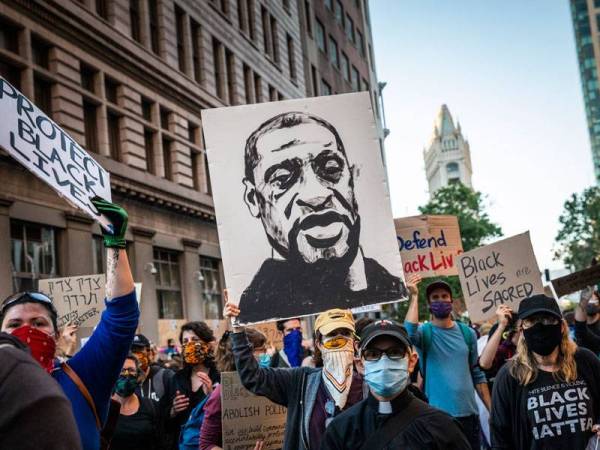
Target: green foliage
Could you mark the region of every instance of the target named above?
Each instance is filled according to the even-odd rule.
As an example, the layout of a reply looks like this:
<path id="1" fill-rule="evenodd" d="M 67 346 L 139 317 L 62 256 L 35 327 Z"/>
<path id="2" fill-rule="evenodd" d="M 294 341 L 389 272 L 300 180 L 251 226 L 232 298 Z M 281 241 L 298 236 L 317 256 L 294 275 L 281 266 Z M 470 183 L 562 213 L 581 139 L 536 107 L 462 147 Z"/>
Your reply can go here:
<path id="1" fill-rule="evenodd" d="M 489 238 L 502 236 L 502 229 L 497 225 L 492 223 L 488 215 L 485 211 L 484 198 L 480 192 L 475 191 L 461 183 L 453 183 L 436 191 L 433 197 L 425 206 L 419 207 L 419 211 L 423 214 L 442 215 L 452 215 L 457 216 L 460 228 L 463 247 L 465 252 L 481 246 Z"/>
<path id="2" fill-rule="evenodd" d="M 573 270 L 581 270 L 590 266 L 591 260 L 600 256 L 600 187 L 592 187 L 585 190 L 580 194 L 574 194 L 565 202 L 563 212 L 559 218 L 561 227 L 555 239 L 558 248 L 555 252 L 555 259 L 561 259 L 565 265 Z"/>

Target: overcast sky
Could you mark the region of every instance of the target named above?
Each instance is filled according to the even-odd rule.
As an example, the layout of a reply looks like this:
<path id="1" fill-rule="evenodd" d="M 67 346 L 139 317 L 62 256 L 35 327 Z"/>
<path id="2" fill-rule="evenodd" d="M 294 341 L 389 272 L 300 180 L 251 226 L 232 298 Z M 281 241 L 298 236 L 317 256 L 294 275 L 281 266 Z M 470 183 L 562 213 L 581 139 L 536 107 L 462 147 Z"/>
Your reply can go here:
<path id="1" fill-rule="evenodd" d="M 371 0 L 371 20 L 379 80 L 388 82 L 384 94 L 386 118 L 391 133 L 386 140 L 386 153 L 394 217 L 418 214 L 417 207 L 427 202 L 428 196 L 422 151 L 432 135 L 434 120 L 442 103 L 446 103 L 455 120 L 459 118 L 464 134 L 471 146 L 474 188 L 488 195 L 488 212 L 507 237 L 529 229 L 540 268 L 561 268 L 562 264 L 552 259 L 552 250 L 564 201 L 574 192 L 579 192 L 594 183 L 593 171 L 568 0 Z"/>

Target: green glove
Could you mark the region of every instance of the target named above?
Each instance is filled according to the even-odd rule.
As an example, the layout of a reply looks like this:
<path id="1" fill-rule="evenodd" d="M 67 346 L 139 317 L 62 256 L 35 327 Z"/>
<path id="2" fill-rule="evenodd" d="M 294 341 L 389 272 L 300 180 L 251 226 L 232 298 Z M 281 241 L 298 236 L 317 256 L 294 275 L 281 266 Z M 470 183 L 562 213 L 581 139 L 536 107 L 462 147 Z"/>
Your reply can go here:
<path id="1" fill-rule="evenodd" d="M 100 213 L 108 218 L 112 226 L 112 230 L 108 231 L 101 227 L 102 233 L 103 233 L 104 245 L 107 248 L 119 248 L 126 249 L 126 243 L 125 236 L 128 220 L 128 214 L 121 206 L 107 201 L 99 197 L 94 197 L 91 200 L 94 205 Z"/>

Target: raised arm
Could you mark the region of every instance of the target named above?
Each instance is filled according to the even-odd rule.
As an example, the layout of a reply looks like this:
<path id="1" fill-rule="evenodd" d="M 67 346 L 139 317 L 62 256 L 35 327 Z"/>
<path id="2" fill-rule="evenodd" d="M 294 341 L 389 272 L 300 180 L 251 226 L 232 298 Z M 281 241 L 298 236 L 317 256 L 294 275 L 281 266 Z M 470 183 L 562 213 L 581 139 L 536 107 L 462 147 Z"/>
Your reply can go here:
<path id="1" fill-rule="evenodd" d="M 127 214 L 123 208 L 101 199 L 93 199 L 95 207 L 110 220 L 113 226 L 111 231 L 103 230 L 104 244 L 107 249 L 106 309 L 102 314 L 100 321 L 94 332 L 84 347 L 70 360 L 69 364 L 82 380 L 93 398 L 100 417 L 104 419 L 111 394 L 136 331 L 139 318 L 139 310 L 136 298 L 133 280 L 125 248 L 125 233 L 127 226 Z"/>

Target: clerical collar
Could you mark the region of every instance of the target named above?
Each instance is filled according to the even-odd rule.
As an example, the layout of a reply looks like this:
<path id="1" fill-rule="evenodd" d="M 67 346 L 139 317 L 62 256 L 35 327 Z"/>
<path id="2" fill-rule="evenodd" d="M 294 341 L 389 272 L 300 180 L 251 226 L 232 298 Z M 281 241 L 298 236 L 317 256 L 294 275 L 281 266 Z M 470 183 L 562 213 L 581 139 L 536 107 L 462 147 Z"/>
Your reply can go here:
<path id="1" fill-rule="evenodd" d="M 393 411 L 392 408 L 391 402 L 387 401 L 382 402 L 381 400 L 379 403 L 378 413 L 381 414 L 392 414 Z"/>

